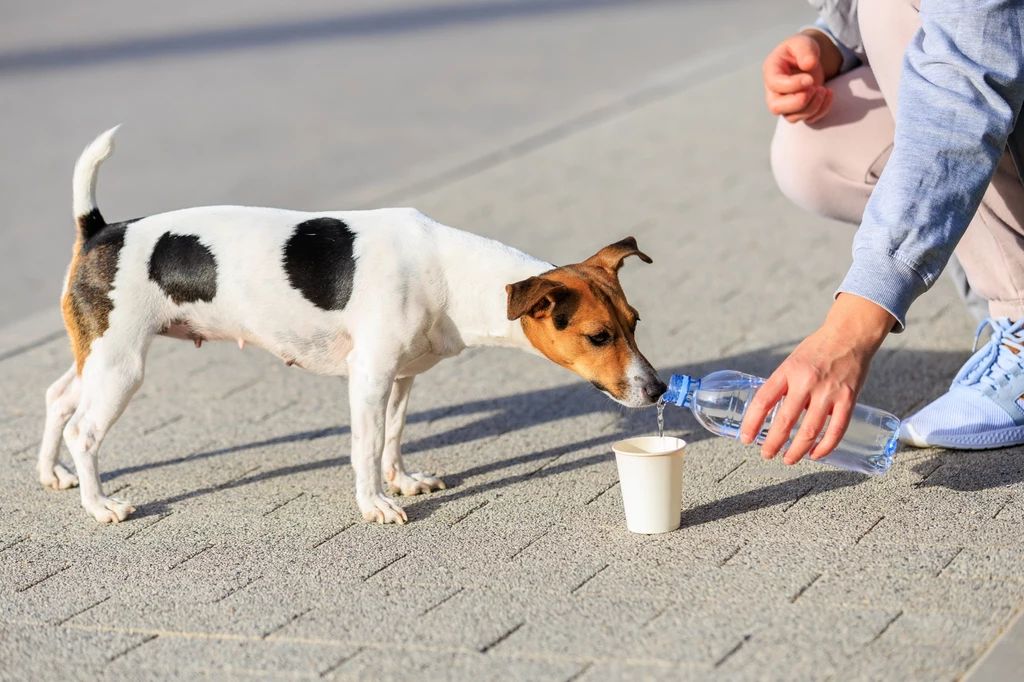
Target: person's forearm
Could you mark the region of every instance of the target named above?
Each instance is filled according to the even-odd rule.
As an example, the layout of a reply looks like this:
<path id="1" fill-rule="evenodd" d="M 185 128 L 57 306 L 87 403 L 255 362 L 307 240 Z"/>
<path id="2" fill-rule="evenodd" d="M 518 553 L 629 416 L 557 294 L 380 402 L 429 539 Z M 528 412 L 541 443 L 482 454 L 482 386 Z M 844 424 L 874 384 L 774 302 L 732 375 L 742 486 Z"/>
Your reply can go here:
<path id="1" fill-rule="evenodd" d="M 869 300 L 853 294 L 840 294 L 830 309 L 823 326 L 836 331 L 849 341 L 850 347 L 861 353 L 869 353 L 873 355 L 896 324 L 895 318 L 885 309 Z"/>
<path id="2" fill-rule="evenodd" d="M 839 290 L 864 297 L 888 309 L 902 328 L 910 303 L 936 281 L 975 213 L 997 165 L 1024 98 L 1024 56 L 1019 40 L 1024 20 L 1024 8 L 1015 2 L 981 6 L 964 1 L 936 0 L 920 13 L 922 27 L 908 46 L 901 74 L 894 149 L 866 208 L 863 221 L 854 241 L 854 264 Z"/>

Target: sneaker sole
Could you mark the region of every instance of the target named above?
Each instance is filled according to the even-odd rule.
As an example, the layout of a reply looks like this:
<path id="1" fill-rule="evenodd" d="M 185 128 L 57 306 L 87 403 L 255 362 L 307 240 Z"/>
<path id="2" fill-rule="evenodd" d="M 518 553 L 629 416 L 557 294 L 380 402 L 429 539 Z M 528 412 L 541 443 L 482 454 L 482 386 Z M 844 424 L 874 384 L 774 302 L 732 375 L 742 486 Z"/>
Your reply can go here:
<path id="1" fill-rule="evenodd" d="M 899 438 L 902 443 L 915 447 L 924 448 L 939 448 L 965 450 L 981 450 L 1005 448 L 1024 444 L 1024 426 L 992 431 L 974 436 L 946 437 L 938 436 L 924 437 L 910 424 L 904 423 L 900 429 Z"/>

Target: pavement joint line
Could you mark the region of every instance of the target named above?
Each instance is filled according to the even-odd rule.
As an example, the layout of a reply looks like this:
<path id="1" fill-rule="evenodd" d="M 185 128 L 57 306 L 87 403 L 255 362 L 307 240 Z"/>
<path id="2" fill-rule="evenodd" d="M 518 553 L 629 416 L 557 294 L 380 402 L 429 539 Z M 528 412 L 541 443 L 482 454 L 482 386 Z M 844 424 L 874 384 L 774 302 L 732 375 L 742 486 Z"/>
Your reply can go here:
<path id="1" fill-rule="evenodd" d="M 111 496 L 128 488 L 132 485 L 126 482 L 121 484 L 120 486 L 108 491 L 106 495 Z"/>
<path id="2" fill-rule="evenodd" d="M 168 571 L 174 570 L 194 558 L 212 549 L 216 545 L 210 544 L 187 556 L 167 568 Z"/>
<path id="3" fill-rule="evenodd" d="M 314 550 L 333 539 L 352 527 L 356 525 L 355 522 L 351 522 L 339 530 L 326 536 L 308 547 L 310 550 Z"/>
<path id="4" fill-rule="evenodd" d="M 142 433 L 143 436 L 147 436 L 166 427 L 174 424 L 180 421 L 184 418 L 184 415 L 179 414 L 154 426 L 145 429 Z"/>
<path id="5" fill-rule="evenodd" d="M 283 629 L 292 623 L 298 620 L 313 610 L 312 606 L 300 612 L 295 614 L 277 626 L 266 632 L 262 635 L 261 639 L 266 640 L 274 633 Z"/>
<path id="6" fill-rule="evenodd" d="M 450 523 L 449 526 L 452 527 L 464 520 L 477 511 L 483 508 L 489 504 L 491 500 L 485 500 L 473 507 Z"/>
<path id="7" fill-rule="evenodd" d="M 723 656 L 714 663 L 713 667 L 718 668 L 720 667 L 733 656 L 740 651 L 743 646 L 750 640 L 752 636 L 751 634 L 747 634 L 731 649 Z"/>
<path id="8" fill-rule="evenodd" d="M 261 579 L 264 576 L 258 576 L 249 580 L 244 584 L 233 588 L 219 597 L 211 601 L 210 603 L 219 603 L 231 596 L 245 589 Z"/>
<path id="9" fill-rule="evenodd" d="M 255 472 L 261 469 L 261 466 L 257 466 L 247 470 L 223 483 L 220 484 L 214 487 L 215 490 L 221 490 L 232 486 L 243 479 L 250 474 Z"/>
<path id="10" fill-rule="evenodd" d="M 363 582 L 366 582 L 373 578 L 408 556 L 410 552 L 405 552 L 392 559 L 363 578 Z"/>
<path id="11" fill-rule="evenodd" d="M 261 636 L 224 632 L 206 632 L 149 628 L 121 627 L 98 624 L 81 624 L 70 622 L 61 627 L 80 631 L 146 635 L 189 640 L 229 641 L 258 643 L 264 641 Z M 636 665 L 650 667 L 677 668 L 679 663 L 671 660 L 652 658 L 628 658 L 581 656 L 519 651 L 513 656 L 491 655 L 499 658 L 520 659 L 553 662 L 567 662 Z M 306 645 L 351 646 L 394 653 L 395 645 L 392 641 L 370 641 L 282 636 L 273 637 L 273 642 Z M 463 647 L 452 647 L 403 643 L 400 648 L 427 653 L 478 654 L 480 650 Z M 1 621 L 7 624 L 31 627 L 53 627 L 50 623 L 43 621 L 13 619 Z"/>
<path id="12" fill-rule="evenodd" d="M 801 493 L 787 506 L 781 511 L 784 513 L 788 512 L 791 509 L 805 497 L 813 491 L 815 487 L 812 485 L 805 490 Z"/>
<path id="13" fill-rule="evenodd" d="M 351 653 L 341 658 L 341 659 L 319 673 L 319 678 L 324 678 L 337 670 L 364 651 L 364 647 L 358 647 Z"/>
<path id="14" fill-rule="evenodd" d="M 592 663 L 586 663 L 583 667 L 568 678 L 563 682 L 574 682 L 577 680 L 581 679 L 584 675 L 590 671 L 594 664 Z"/>
<path id="15" fill-rule="evenodd" d="M 795 603 L 799 599 L 814 585 L 823 577 L 824 573 L 817 573 L 808 583 L 801 587 L 791 599 L 789 603 Z"/>
<path id="16" fill-rule="evenodd" d="M 17 545 L 30 539 L 31 535 L 26 535 L 18 538 L 3 546 L 0 546 L 0 553 L 4 552 L 16 546 Z"/>
<path id="17" fill-rule="evenodd" d="M 927 474 L 923 475 L 920 480 L 913 484 L 913 487 L 918 488 L 923 487 L 931 476 L 942 467 L 943 464 L 940 460 Z"/>
<path id="18" fill-rule="evenodd" d="M 672 604 L 668 604 L 660 609 L 656 614 L 646 620 L 638 629 L 643 629 L 647 627 L 666 613 Z"/>
<path id="19" fill-rule="evenodd" d="M 595 572 L 586 578 L 580 583 L 570 590 L 570 594 L 574 595 L 586 585 L 589 583 L 604 571 L 611 566 L 607 563 Z"/>
<path id="20" fill-rule="evenodd" d="M 71 568 L 71 564 L 65 564 L 63 567 L 27 585 L 15 589 L 15 593 L 22 593 L 27 591 Z"/>
<path id="21" fill-rule="evenodd" d="M 739 545 L 726 557 L 718 564 L 718 568 L 723 568 L 734 558 L 746 547 L 748 543 L 744 542 Z"/>
<path id="22" fill-rule="evenodd" d="M 285 405 L 275 409 L 252 420 L 255 423 L 259 423 L 285 412 L 291 408 L 299 404 L 300 401 L 296 399 L 290 401 Z"/>
<path id="23" fill-rule="evenodd" d="M 868 646 L 879 640 L 889 629 L 898 620 L 904 615 L 904 611 L 900 610 L 895 616 L 888 621 L 872 639 L 868 642 Z"/>
<path id="24" fill-rule="evenodd" d="M 882 516 L 875 520 L 867 530 L 858 537 L 854 543 L 856 545 L 858 544 L 882 522 L 886 517 Z"/>
<path id="25" fill-rule="evenodd" d="M 732 468 L 725 474 L 715 481 L 720 484 L 724 482 L 727 478 L 737 471 L 747 463 L 747 458 L 743 458 L 739 463 Z"/>
<path id="26" fill-rule="evenodd" d="M 467 589 L 464 587 L 459 587 L 453 592 L 434 604 L 430 606 L 418 615 L 423 616 L 441 606 L 460 594 Z"/>
<path id="27" fill-rule="evenodd" d="M 948 561 L 947 560 L 935 575 L 935 577 L 939 577 L 956 559 L 959 555 L 965 551 L 966 547 L 959 547 L 953 554 Z"/>
<path id="28" fill-rule="evenodd" d="M 305 495 L 305 492 L 301 492 L 292 497 L 278 504 L 273 507 L 268 511 L 263 514 L 263 517 L 266 517 L 274 513 L 283 507 Z"/>
<path id="29" fill-rule="evenodd" d="M 584 507 L 588 505 L 595 501 L 607 492 L 619 484 L 619 480 L 615 480 L 615 481 L 604 488 L 599 492 L 584 503 Z"/>
<path id="30" fill-rule="evenodd" d="M 220 396 L 221 401 L 222 400 L 226 399 L 243 391 L 256 385 L 261 382 L 266 378 L 265 375 L 260 375 L 249 380 L 229 390 Z"/>
<path id="31" fill-rule="evenodd" d="M 116 654 L 107 660 L 108 664 L 111 663 L 146 644 L 158 638 L 158 635 L 153 634 L 146 637 L 139 642 Z"/>
<path id="32" fill-rule="evenodd" d="M 479 649 L 479 653 L 486 654 L 506 640 L 525 625 L 527 621 L 522 621 L 511 628 L 490 643 L 485 645 Z"/>
<path id="33" fill-rule="evenodd" d="M 994 520 L 998 519 L 999 515 L 1012 503 L 1014 497 L 1012 493 L 1007 497 L 1007 499 L 999 508 L 993 515 L 992 518 Z"/>
<path id="34" fill-rule="evenodd" d="M 58 621 L 53 622 L 53 626 L 61 626 L 77 616 L 81 615 L 94 608 L 108 601 L 111 597 L 109 595 L 92 604 Z"/>
<path id="35" fill-rule="evenodd" d="M 124 540 L 128 540 L 145 531 L 150 529 L 154 526 L 175 513 L 172 511 L 160 515 L 154 521 L 134 530 L 126 535 L 125 534 Z"/>
<path id="36" fill-rule="evenodd" d="M 5 352 L 0 353 L 0 363 L 1 363 L 47 344 L 52 342 L 62 337 L 66 336 L 66 331 L 62 328 L 61 330 L 52 332 L 30 343 L 17 347 Z"/>
<path id="37" fill-rule="evenodd" d="M 548 528 L 542 533 L 528 542 L 517 550 L 509 557 L 509 562 L 520 556 L 524 551 L 549 534 L 552 528 Z"/>

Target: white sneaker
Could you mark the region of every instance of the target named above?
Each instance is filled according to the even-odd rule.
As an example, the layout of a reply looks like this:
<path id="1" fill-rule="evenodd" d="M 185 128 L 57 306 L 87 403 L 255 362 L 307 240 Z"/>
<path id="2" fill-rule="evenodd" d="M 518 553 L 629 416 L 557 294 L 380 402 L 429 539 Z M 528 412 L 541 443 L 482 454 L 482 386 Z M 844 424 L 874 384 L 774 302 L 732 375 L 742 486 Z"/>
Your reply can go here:
<path id="1" fill-rule="evenodd" d="M 1012 324 L 1006 317 L 997 320 L 987 319 L 977 328 L 975 344 L 986 324 L 994 330 L 990 340 L 968 360 L 955 377 L 948 392 L 902 422 L 900 436 L 901 442 L 918 447 L 938 447 L 954 449 L 990 449 L 1024 444 L 1024 330 L 1024 319 Z"/>

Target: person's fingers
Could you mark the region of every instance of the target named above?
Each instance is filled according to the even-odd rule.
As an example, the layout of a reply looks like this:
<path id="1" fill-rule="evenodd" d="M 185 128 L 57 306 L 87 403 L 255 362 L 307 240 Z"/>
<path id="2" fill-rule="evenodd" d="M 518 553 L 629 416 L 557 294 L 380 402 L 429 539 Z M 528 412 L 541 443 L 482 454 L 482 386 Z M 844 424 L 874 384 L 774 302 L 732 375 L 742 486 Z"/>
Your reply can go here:
<path id="1" fill-rule="evenodd" d="M 813 116 L 807 119 L 806 124 L 813 124 L 819 121 L 827 115 L 830 110 L 834 97 L 834 90 L 830 89 L 826 89 L 826 95 L 822 104 L 817 113 Z"/>
<path id="2" fill-rule="evenodd" d="M 795 40 L 787 43 L 788 51 L 800 71 L 809 72 L 820 65 L 820 59 L 819 48 L 816 42 L 812 39 L 806 40 Z"/>
<path id="3" fill-rule="evenodd" d="M 810 452 L 810 458 L 816 460 L 826 456 L 836 448 L 844 435 L 850 423 L 853 408 L 855 404 L 852 391 L 848 391 L 841 399 L 836 402 L 832 408 L 831 415 L 824 435 L 818 443 Z"/>
<path id="4" fill-rule="evenodd" d="M 768 414 L 785 394 L 787 387 L 786 376 L 777 370 L 757 391 L 748 406 L 740 430 L 740 439 L 742 443 L 747 444 L 753 443 L 756 439 Z"/>
<path id="5" fill-rule="evenodd" d="M 766 101 L 769 111 L 773 114 L 779 116 L 785 116 L 797 113 L 805 109 L 813 96 L 811 91 L 805 90 L 797 93 L 781 95 L 768 91 L 766 95 Z"/>
<path id="6" fill-rule="evenodd" d="M 809 394 L 806 389 L 797 389 L 790 381 L 787 392 L 786 398 L 776 412 L 770 428 L 762 446 L 761 454 L 764 459 L 773 459 L 789 439 L 793 429 L 800 420 L 801 415 L 809 400 Z"/>
<path id="7" fill-rule="evenodd" d="M 798 111 L 784 116 L 789 123 L 795 123 L 802 120 L 806 120 L 817 114 L 823 103 L 825 98 L 825 88 L 816 88 L 811 92 L 813 93 L 809 99 L 807 106 Z"/>
<path id="8" fill-rule="evenodd" d="M 790 62 L 782 54 L 774 53 L 766 60 L 763 69 L 764 80 L 766 88 L 778 94 L 790 94 L 798 92 L 814 85 L 814 78 L 809 73 L 793 73 L 795 64 Z"/>
<path id="9" fill-rule="evenodd" d="M 830 405 L 812 401 L 811 405 L 805 413 L 795 436 L 784 454 L 783 461 L 788 465 L 795 464 L 808 453 L 815 444 L 825 427 Z"/>

